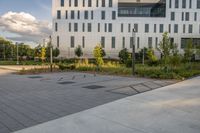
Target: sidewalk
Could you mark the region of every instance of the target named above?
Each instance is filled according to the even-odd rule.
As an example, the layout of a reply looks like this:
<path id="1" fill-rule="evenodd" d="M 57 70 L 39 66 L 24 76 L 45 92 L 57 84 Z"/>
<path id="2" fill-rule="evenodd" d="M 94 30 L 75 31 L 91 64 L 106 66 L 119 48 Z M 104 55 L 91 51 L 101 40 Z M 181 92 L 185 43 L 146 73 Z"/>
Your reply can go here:
<path id="1" fill-rule="evenodd" d="M 16 132 L 17 133 L 79 133 L 199 133 L 200 131 L 200 77 L 192 79 L 172 85 L 148 92 L 129 97 L 110 103 L 91 109 L 55 120 L 39 125 L 26 129 Z"/>

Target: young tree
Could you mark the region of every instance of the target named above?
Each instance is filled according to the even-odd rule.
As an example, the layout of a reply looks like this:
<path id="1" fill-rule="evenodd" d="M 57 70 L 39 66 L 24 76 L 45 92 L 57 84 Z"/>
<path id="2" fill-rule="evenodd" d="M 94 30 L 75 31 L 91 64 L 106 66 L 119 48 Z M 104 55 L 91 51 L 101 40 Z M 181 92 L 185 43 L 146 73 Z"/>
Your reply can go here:
<path id="1" fill-rule="evenodd" d="M 126 63 L 129 58 L 129 54 L 128 49 L 125 48 L 123 49 L 119 52 L 118 58 L 119 57 L 121 63 L 126 64 Z"/>
<path id="2" fill-rule="evenodd" d="M 58 48 L 54 48 L 56 49 L 53 49 L 53 55 L 54 57 L 58 57 L 60 53 L 60 50 Z"/>
<path id="3" fill-rule="evenodd" d="M 149 60 L 149 65 L 157 65 L 158 60 L 159 59 L 155 56 L 154 51 L 153 49 L 149 49 L 148 51 L 147 49 L 147 57 Z"/>
<path id="4" fill-rule="evenodd" d="M 93 55 L 96 61 L 96 64 L 98 68 L 102 65 L 103 65 L 104 61 L 103 60 L 102 54 L 103 56 L 102 51 L 102 49 L 100 44 L 99 44 L 96 46 L 95 47 L 93 51 Z"/>
<path id="5" fill-rule="evenodd" d="M 41 58 L 42 62 L 44 62 L 46 55 L 46 51 L 45 47 L 42 47 L 41 50 Z"/>
<path id="6" fill-rule="evenodd" d="M 168 34 L 168 32 L 164 32 L 166 33 L 163 33 L 163 37 L 162 40 L 159 45 L 158 49 L 160 52 L 162 56 L 164 62 L 165 68 L 168 63 L 170 54 L 171 47 L 171 43 L 170 38 Z"/>
<path id="7" fill-rule="evenodd" d="M 184 57 L 187 62 L 190 62 L 194 53 L 193 44 L 193 40 L 191 39 L 190 38 L 187 42 L 187 43 L 184 49 Z"/>
<path id="8" fill-rule="evenodd" d="M 83 57 L 83 53 L 82 49 L 80 45 L 78 45 L 78 46 L 75 50 L 75 54 L 79 59 L 82 55 Z"/>

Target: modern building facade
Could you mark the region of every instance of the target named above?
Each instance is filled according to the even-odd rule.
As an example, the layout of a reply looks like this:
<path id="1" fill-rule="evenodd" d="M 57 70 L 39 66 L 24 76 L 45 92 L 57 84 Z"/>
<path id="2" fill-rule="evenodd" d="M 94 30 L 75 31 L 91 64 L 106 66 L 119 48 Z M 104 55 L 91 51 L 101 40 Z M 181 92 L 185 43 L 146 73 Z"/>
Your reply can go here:
<path id="1" fill-rule="evenodd" d="M 94 48 L 99 42 L 102 46 L 109 57 L 117 57 L 120 50 L 127 47 L 131 52 L 132 42 L 134 39 L 136 52 L 145 47 L 154 49 L 158 46 L 164 32 L 169 32 L 171 39 L 171 41 L 177 44 L 180 51 L 183 49 L 188 39 L 192 38 L 194 45 L 200 45 L 200 0 L 53 0 L 52 14 L 53 16 L 53 30 L 52 41 L 54 46 L 59 48 L 62 57 L 67 57 L 69 58 L 74 57 L 74 50 L 78 45 L 82 46 L 84 52 L 84 56 L 91 57 Z M 132 36 L 132 29 L 134 28 L 136 32 L 136 41 Z"/>

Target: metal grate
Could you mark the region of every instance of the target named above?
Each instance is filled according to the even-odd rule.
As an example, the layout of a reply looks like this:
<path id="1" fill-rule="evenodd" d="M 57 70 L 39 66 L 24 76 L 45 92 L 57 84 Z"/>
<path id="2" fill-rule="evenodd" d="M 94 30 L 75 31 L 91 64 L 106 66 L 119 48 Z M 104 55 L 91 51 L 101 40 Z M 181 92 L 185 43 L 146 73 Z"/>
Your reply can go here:
<path id="1" fill-rule="evenodd" d="M 105 86 L 93 85 L 89 85 L 91 86 L 85 86 L 82 88 L 91 89 L 96 89 L 105 88 Z"/>
<path id="2" fill-rule="evenodd" d="M 62 82 L 58 82 L 58 84 L 66 85 L 67 84 L 74 84 L 76 82 L 68 81 L 64 81 Z"/>
<path id="3" fill-rule="evenodd" d="M 44 78 L 41 76 L 31 76 L 27 78 L 35 79 Z"/>

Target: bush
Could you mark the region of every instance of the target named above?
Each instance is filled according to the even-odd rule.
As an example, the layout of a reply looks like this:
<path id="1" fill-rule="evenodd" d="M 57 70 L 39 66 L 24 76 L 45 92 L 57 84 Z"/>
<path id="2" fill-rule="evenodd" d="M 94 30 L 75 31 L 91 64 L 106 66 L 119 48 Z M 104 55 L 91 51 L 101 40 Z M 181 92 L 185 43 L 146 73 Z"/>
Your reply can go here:
<path id="1" fill-rule="evenodd" d="M 122 49 L 119 53 L 118 57 L 120 58 L 120 62 L 124 64 L 126 64 L 126 63 L 129 58 L 129 54 L 128 49 L 124 48 L 125 49 Z"/>
<path id="2" fill-rule="evenodd" d="M 72 64 L 65 64 L 59 63 L 61 64 L 58 64 L 59 69 L 63 71 L 64 70 L 72 70 L 76 69 L 76 66 Z"/>

